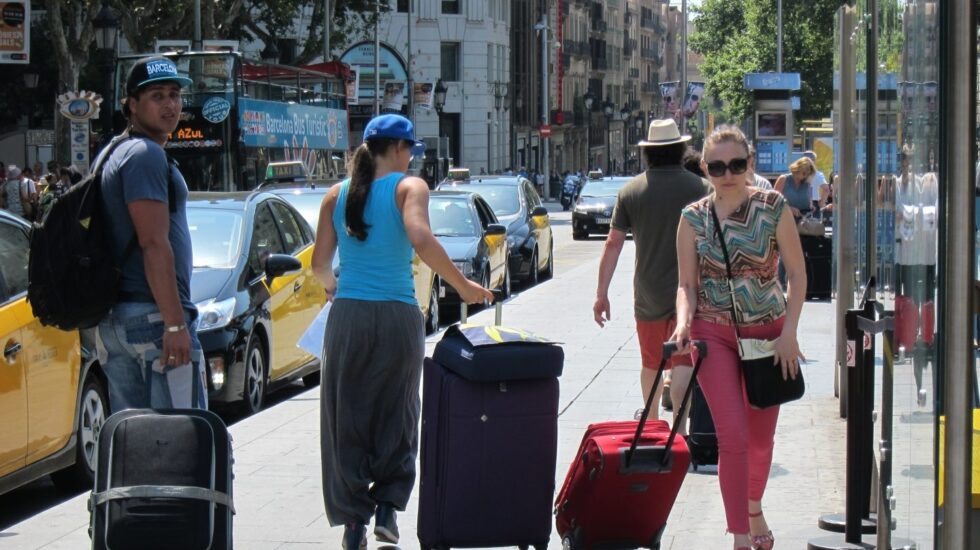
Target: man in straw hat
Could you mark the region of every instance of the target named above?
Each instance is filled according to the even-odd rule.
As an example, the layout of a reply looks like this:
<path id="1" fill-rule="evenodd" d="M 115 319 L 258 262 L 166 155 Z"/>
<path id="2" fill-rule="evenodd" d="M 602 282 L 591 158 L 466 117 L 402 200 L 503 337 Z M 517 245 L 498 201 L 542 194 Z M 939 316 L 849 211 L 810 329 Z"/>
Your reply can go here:
<path id="1" fill-rule="evenodd" d="M 611 312 L 608 291 L 627 233 L 632 233 L 636 249 L 634 284 L 634 313 L 642 358 L 641 383 L 644 400 L 652 391 L 661 392 L 661 387 L 654 388 L 653 384 L 662 353 L 662 346 L 675 329 L 675 303 L 678 280 L 676 252 L 676 233 L 682 210 L 685 206 L 700 199 L 709 192 L 707 184 L 696 175 L 684 169 L 682 161 L 690 136 L 681 135 L 673 119 L 651 121 L 647 139 L 639 142 L 648 170 L 636 176 L 621 189 L 618 195 L 600 265 L 596 300 L 593 309 L 595 321 L 601 326 L 611 319 Z M 671 393 L 678 404 L 691 378 L 691 361 L 689 356 L 675 356 L 667 365 L 681 368 L 673 369 Z M 659 416 L 655 408 L 651 412 L 653 419 Z M 682 420 L 675 409 L 675 422 Z"/>

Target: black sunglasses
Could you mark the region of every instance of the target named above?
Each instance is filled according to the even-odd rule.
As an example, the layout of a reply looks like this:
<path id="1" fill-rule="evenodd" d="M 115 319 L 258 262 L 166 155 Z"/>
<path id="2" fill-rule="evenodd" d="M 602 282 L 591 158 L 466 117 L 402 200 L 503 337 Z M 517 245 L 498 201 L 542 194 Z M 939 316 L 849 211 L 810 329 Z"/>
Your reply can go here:
<path id="1" fill-rule="evenodd" d="M 723 161 L 713 161 L 707 163 L 707 170 L 710 176 L 715 177 L 724 177 L 726 170 L 730 171 L 733 175 L 740 175 L 746 172 L 748 165 L 748 158 L 735 158 L 726 163 Z"/>

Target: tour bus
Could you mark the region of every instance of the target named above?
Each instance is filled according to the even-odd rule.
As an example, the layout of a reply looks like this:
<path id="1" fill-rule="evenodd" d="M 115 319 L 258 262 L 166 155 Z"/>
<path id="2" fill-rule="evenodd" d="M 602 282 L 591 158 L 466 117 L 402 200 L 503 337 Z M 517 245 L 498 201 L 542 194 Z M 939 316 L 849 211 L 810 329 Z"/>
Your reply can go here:
<path id="1" fill-rule="evenodd" d="M 350 74 L 349 66 L 338 61 L 298 67 L 272 64 L 244 58 L 240 52 L 220 51 L 196 52 L 177 51 L 160 54 L 175 61 L 180 73 L 192 79 L 194 83 L 183 91 L 183 110 L 179 124 L 166 146 L 168 152 L 178 163 L 191 191 L 250 191 L 264 182 L 269 163 L 303 163 L 310 182 L 333 182 L 343 178 L 350 139 L 345 83 Z M 148 54 L 120 56 L 115 75 L 115 98 L 125 98 L 125 80 L 131 65 Z M 120 101 L 115 101 L 114 133 L 122 131 L 126 124 Z"/>

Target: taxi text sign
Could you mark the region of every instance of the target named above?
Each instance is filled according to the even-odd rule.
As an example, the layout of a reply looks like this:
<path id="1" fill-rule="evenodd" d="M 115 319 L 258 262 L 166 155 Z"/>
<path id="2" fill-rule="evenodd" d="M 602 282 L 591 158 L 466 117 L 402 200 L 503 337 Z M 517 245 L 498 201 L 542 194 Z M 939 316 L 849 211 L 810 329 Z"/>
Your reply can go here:
<path id="1" fill-rule="evenodd" d="M 0 1 L 0 64 L 28 64 L 30 49 L 30 14 L 31 4 L 29 0 L 20 0 L 16 1 Z"/>

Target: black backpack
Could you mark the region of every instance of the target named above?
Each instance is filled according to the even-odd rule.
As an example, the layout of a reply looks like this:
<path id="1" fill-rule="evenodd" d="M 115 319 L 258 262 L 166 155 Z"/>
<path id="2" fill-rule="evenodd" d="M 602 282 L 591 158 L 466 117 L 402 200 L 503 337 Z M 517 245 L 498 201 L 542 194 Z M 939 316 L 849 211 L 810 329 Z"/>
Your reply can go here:
<path id="1" fill-rule="evenodd" d="M 28 299 L 38 320 L 45 326 L 54 326 L 64 331 L 94 327 L 104 318 L 116 301 L 121 278 L 121 269 L 113 254 L 110 229 L 111 221 L 106 218 L 103 211 L 101 176 L 103 166 L 117 146 L 130 137 L 125 132 L 109 143 L 107 152 L 100 156 L 93 171 L 80 182 L 55 200 L 42 219 L 34 223 L 30 241 Z M 135 236 L 125 250 L 122 262 L 133 252 L 137 244 Z"/>

